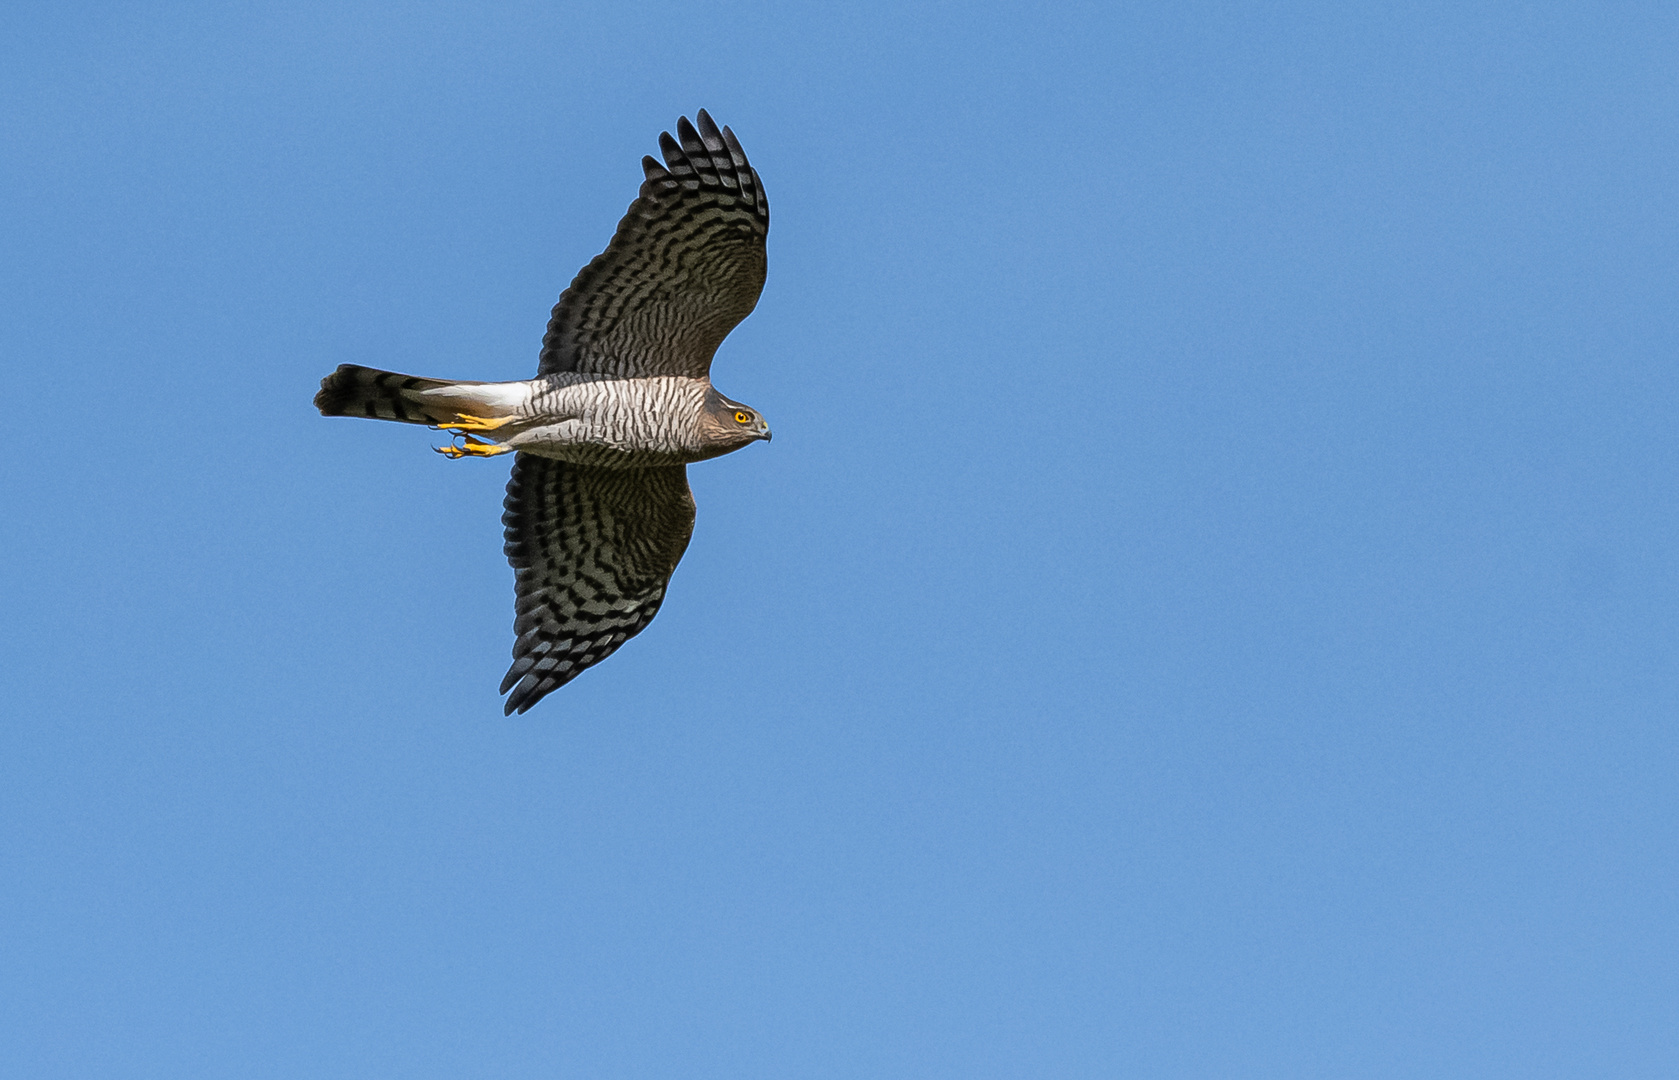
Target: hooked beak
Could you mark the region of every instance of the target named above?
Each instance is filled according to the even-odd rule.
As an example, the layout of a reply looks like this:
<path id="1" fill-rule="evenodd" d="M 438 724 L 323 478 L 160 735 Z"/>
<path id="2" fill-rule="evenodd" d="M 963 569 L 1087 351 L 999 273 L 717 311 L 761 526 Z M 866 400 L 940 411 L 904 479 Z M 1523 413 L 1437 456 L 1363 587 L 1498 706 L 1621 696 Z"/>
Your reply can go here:
<path id="1" fill-rule="evenodd" d="M 763 424 L 760 431 L 760 437 L 767 442 L 772 440 L 772 432 L 767 424 Z"/>

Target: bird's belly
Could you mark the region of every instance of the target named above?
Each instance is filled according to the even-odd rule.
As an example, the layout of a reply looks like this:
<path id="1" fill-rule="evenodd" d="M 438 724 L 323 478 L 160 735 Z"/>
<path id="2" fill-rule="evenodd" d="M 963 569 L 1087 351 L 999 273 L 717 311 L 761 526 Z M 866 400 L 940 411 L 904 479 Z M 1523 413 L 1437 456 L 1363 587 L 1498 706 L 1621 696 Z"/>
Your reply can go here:
<path id="1" fill-rule="evenodd" d="M 684 446 L 677 440 L 658 433 L 647 433 L 639 437 L 605 436 L 582 419 L 570 419 L 556 423 L 528 428 L 505 440 L 506 444 L 520 451 L 575 464 L 609 468 L 639 468 L 686 463 L 701 460 L 704 456 Z"/>

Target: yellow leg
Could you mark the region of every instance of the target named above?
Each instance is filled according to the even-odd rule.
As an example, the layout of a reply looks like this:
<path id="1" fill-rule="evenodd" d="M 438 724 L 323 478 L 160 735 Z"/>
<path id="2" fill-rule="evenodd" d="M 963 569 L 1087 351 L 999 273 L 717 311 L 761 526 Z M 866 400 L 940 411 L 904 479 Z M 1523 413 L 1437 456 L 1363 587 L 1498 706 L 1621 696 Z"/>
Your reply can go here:
<path id="1" fill-rule="evenodd" d="M 476 439 L 469 435 L 459 435 L 460 442 L 442 447 L 433 447 L 436 451 L 452 459 L 456 459 L 467 456 L 486 457 L 512 452 L 514 447 L 496 444 Z"/>
<path id="2" fill-rule="evenodd" d="M 513 421 L 514 417 L 485 418 L 464 414 L 457 414 L 455 421 L 431 425 L 436 428 L 456 433 L 495 430 Z"/>

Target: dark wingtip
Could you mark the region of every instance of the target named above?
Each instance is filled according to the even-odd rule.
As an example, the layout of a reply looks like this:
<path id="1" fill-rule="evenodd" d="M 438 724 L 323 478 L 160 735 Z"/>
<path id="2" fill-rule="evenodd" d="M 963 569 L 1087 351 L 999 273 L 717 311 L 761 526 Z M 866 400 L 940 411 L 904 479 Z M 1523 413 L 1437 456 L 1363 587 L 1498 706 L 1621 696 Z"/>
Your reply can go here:
<path id="1" fill-rule="evenodd" d="M 665 162 L 666 168 L 673 172 L 677 171 L 686 164 L 686 156 L 677 140 L 668 132 L 660 132 L 659 143 Z"/>
<path id="2" fill-rule="evenodd" d="M 726 148 L 722 136 L 716 125 L 706 110 L 702 109 L 697 112 L 697 120 L 699 132 L 708 151 L 713 151 Z"/>
<path id="3" fill-rule="evenodd" d="M 726 147 L 729 151 L 737 169 L 749 168 L 749 162 L 745 154 L 731 128 L 724 126 L 721 131 L 721 136 Z"/>
<path id="4" fill-rule="evenodd" d="M 528 711 L 562 683 L 547 678 L 535 679 L 530 675 L 526 675 L 512 691 L 504 704 L 504 716 L 511 715 L 515 712 L 522 714 Z"/>
<path id="5" fill-rule="evenodd" d="M 704 147 L 704 142 L 686 116 L 680 117 L 676 126 L 677 136 L 685 150 L 697 150 Z"/>
<path id="6" fill-rule="evenodd" d="M 504 705 L 504 715 L 512 715 L 515 711 L 523 714 L 557 686 L 531 670 L 536 659 L 531 656 L 525 656 L 515 660 L 504 678 L 499 692 L 509 695 Z"/>

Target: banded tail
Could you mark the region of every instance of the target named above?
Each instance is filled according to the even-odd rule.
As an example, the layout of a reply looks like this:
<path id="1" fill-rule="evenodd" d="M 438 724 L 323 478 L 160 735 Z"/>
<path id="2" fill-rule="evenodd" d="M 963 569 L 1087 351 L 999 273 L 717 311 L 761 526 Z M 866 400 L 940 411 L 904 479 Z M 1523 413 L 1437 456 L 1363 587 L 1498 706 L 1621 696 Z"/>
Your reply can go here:
<path id="1" fill-rule="evenodd" d="M 322 415 L 362 417 L 436 426 L 452 425 L 464 414 L 486 417 L 508 416 L 522 396 L 522 384 L 447 381 L 417 377 L 345 363 L 323 379 L 313 402 Z"/>

